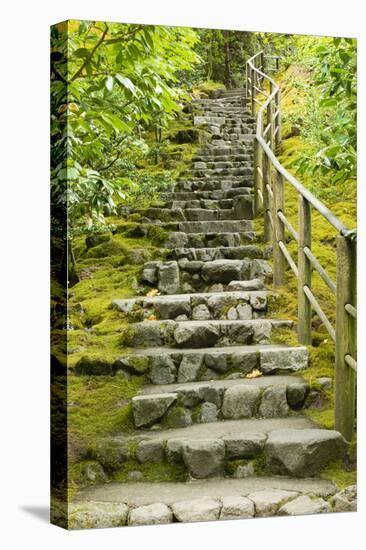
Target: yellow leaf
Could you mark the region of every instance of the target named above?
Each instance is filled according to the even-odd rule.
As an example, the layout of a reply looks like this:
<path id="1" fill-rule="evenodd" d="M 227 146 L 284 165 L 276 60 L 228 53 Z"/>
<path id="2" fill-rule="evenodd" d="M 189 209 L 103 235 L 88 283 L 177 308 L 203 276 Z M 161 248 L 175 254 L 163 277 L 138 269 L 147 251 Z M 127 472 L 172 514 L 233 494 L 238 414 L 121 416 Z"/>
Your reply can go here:
<path id="1" fill-rule="evenodd" d="M 155 315 L 151 314 L 150 316 L 145 319 L 148 321 L 153 321 L 157 320 L 157 317 Z"/>
<path id="2" fill-rule="evenodd" d="M 246 375 L 246 378 L 250 378 L 248 379 L 260 377 L 264 374 L 257 369 L 253 369 L 251 372 Z"/>
<path id="3" fill-rule="evenodd" d="M 153 289 L 149 291 L 149 292 L 145 295 L 149 297 L 153 297 L 161 294 L 159 292 L 158 290 L 159 289 Z"/>

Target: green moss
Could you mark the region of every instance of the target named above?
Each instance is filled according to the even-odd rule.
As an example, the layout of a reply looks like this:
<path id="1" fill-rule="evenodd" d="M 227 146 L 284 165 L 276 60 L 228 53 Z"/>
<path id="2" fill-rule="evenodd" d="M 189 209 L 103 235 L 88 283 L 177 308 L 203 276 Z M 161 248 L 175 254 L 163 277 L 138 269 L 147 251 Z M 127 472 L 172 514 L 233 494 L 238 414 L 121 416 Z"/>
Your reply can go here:
<path id="1" fill-rule="evenodd" d="M 70 437 L 75 441 L 89 441 L 98 436 L 104 436 L 108 434 L 124 432 L 129 433 L 134 429 L 130 399 L 140 390 L 143 380 L 139 377 L 133 377 L 130 381 L 118 376 L 81 376 L 68 375 L 68 424 Z"/>
<path id="2" fill-rule="evenodd" d="M 126 482 L 131 480 L 130 472 L 141 472 L 143 476 L 142 480 L 151 482 L 178 481 L 185 481 L 187 476 L 186 475 L 184 465 L 180 465 L 165 463 L 152 463 L 140 464 L 134 461 L 128 461 L 122 465 L 120 469 L 113 475 L 113 481 Z"/>
<path id="3" fill-rule="evenodd" d="M 343 489 L 348 486 L 356 484 L 357 480 L 357 473 L 355 469 L 348 471 L 346 470 L 342 461 L 333 461 L 324 468 L 321 473 L 319 477 L 332 481 L 336 484 L 339 489 Z"/>

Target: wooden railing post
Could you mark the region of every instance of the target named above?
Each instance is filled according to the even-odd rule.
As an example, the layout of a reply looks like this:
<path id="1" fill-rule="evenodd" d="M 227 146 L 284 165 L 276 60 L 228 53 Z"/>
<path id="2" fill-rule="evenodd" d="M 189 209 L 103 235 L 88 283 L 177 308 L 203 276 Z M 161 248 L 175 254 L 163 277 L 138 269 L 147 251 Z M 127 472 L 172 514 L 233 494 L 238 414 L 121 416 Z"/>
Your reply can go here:
<path id="1" fill-rule="evenodd" d="M 356 347 L 356 321 L 345 309 L 346 304 L 356 305 L 356 243 L 342 236 L 337 236 L 337 245 L 336 316 L 336 339 L 335 390 L 335 428 L 342 433 L 346 440 L 350 441 L 353 435 L 355 420 L 355 400 L 356 396 L 355 383 L 355 373 L 345 360 L 347 353 L 355 359 Z"/>
<path id="2" fill-rule="evenodd" d="M 311 305 L 303 289 L 307 285 L 311 290 L 311 262 L 304 253 L 304 247 L 311 247 L 311 204 L 301 195 L 299 195 L 299 237 L 298 260 L 298 339 L 301 344 L 309 345 L 312 341 L 311 327 L 312 315 Z"/>
<path id="3" fill-rule="evenodd" d="M 278 89 L 275 95 L 275 109 L 278 114 L 277 115 L 276 120 L 275 127 L 278 128 L 275 138 L 275 142 L 273 150 L 277 152 L 280 150 L 282 138 L 281 135 L 281 113 L 280 106 L 281 100 L 280 89 Z"/>
<path id="4" fill-rule="evenodd" d="M 262 193 L 263 193 L 264 232 L 264 242 L 270 242 L 272 238 L 272 230 L 270 218 L 270 195 L 268 191 L 267 185 L 271 188 L 271 167 L 270 162 L 266 153 L 263 153 L 263 180 L 262 178 L 263 185 Z"/>
<path id="5" fill-rule="evenodd" d="M 278 216 L 278 212 L 280 211 L 284 213 L 284 186 L 283 177 L 277 170 L 273 186 L 273 221 L 274 225 L 273 232 L 273 284 L 275 288 L 278 287 L 283 286 L 285 282 L 285 259 L 279 245 L 280 241 L 284 242 L 285 232 L 283 224 Z"/>
<path id="6" fill-rule="evenodd" d="M 274 134 L 273 113 L 273 105 L 272 100 L 268 102 L 267 109 L 267 125 L 270 124 L 270 128 L 267 134 L 268 139 L 266 139 L 266 141 L 270 140 L 270 147 L 274 152 L 274 146 L 273 142 L 274 140 L 273 136 Z M 270 81 L 270 94 L 272 94 L 273 90 L 273 85 Z"/>

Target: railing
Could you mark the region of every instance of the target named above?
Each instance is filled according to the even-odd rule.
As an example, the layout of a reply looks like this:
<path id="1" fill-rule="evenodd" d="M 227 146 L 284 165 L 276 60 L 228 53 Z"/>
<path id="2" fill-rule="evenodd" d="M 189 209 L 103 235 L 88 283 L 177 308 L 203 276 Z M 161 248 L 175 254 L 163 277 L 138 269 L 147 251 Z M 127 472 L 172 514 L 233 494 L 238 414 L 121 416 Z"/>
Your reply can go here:
<path id="1" fill-rule="evenodd" d="M 254 208 L 256 214 L 263 209 L 264 221 L 264 241 L 273 243 L 273 282 L 275 287 L 283 286 L 285 281 L 285 267 L 287 262 L 298 281 L 298 337 L 300 344 L 309 345 L 312 341 L 312 309 L 316 312 L 335 344 L 335 428 L 340 431 L 347 440 L 351 440 L 354 431 L 356 388 L 355 379 L 357 366 L 356 360 L 356 242 L 351 238 L 351 233 L 333 213 L 281 165 L 275 154 L 280 148 L 281 138 L 280 88 L 272 78 L 264 71 L 279 70 L 279 58 L 275 56 L 267 56 L 260 52 L 246 62 L 246 90 L 253 116 L 257 116 L 257 123 L 254 153 Z M 311 248 L 312 236 L 311 215 L 313 208 L 337 231 L 336 245 L 337 265 L 335 283 L 315 256 Z M 314 268 L 334 295 L 336 300 L 336 321 L 334 327 L 323 310 L 312 290 L 312 272 Z M 298 228 L 295 229 L 285 215 L 285 200 L 284 187 L 286 183 L 296 190 L 298 197 Z M 297 243 L 298 255 L 297 263 L 292 257 L 286 245 L 286 230 Z M 270 60 L 275 60 L 275 67 L 266 67 Z"/>

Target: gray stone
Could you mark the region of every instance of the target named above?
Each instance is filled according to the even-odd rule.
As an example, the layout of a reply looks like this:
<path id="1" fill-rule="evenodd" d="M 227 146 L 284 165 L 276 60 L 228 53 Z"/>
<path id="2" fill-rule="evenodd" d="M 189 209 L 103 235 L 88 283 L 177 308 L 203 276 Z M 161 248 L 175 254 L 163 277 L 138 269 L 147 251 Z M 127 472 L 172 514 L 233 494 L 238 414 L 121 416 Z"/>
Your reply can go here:
<path id="1" fill-rule="evenodd" d="M 290 348 L 286 349 L 260 350 L 260 370 L 266 374 L 270 374 L 279 370 L 295 372 L 308 367 L 308 352 L 306 348 Z"/>
<path id="2" fill-rule="evenodd" d="M 330 502 L 333 507 L 335 512 L 357 512 L 357 485 L 353 485 L 347 487 L 334 495 L 331 499 Z"/>
<path id="3" fill-rule="evenodd" d="M 181 315 L 186 315 L 188 319 L 191 314 L 190 300 L 188 296 L 178 296 L 159 296 L 159 301 L 157 302 L 152 299 L 151 300 L 145 299 L 144 303 L 153 307 L 155 306 L 155 308 L 159 315 L 160 319 L 174 319 Z"/>
<path id="4" fill-rule="evenodd" d="M 174 339 L 178 346 L 197 348 L 214 346 L 218 340 L 220 335 L 219 330 L 216 326 L 210 324 L 198 326 L 192 326 L 187 323 L 187 325 L 179 326 L 174 333 Z"/>
<path id="5" fill-rule="evenodd" d="M 227 319 L 231 320 L 235 320 L 238 319 L 238 313 L 235 307 L 232 306 L 228 311 L 227 314 Z"/>
<path id="6" fill-rule="evenodd" d="M 176 367 L 172 359 L 168 354 L 162 354 L 157 356 L 152 356 L 150 362 L 150 369 L 149 378 L 153 384 L 167 384 L 174 383 L 176 379 Z"/>
<path id="7" fill-rule="evenodd" d="M 180 285 L 179 270 L 178 265 L 176 261 L 173 261 L 162 264 L 159 269 L 159 276 L 158 287 L 160 291 L 169 294 L 174 294 L 179 292 Z"/>
<path id="8" fill-rule="evenodd" d="M 129 525 L 134 526 L 162 524 L 171 523 L 173 520 L 173 515 L 169 507 L 162 503 L 156 503 L 148 505 L 139 507 L 131 510 L 129 515 L 128 522 Z"/>
<path id="9" fill-rule="evenodd" d="M 289 407 L 287 403 L 286 390 L 286 386 L 276 385 L 265 388 L 262 395 L 261 402 L 259 408 L 259 416 L 266 418 L 273 418 L 281 416 L 287 416 L 289 412 Z"/>
<path id="10" fill-rule="evenodd" d="M 206 402 L 202 404 L 199 418 L 201 423 L 207 423 L 214 422 L 218 420 L 218 409 L 216 405 L 210 402 Z"/>
<path id="11" fill-rule="evenodd" d="M 182 232 L 170 232 L 167 240 L 164 245 L 168 248 L 185 248 L 187 245 L 189 240 L 187 234 Z"/>
<path id="12" fill-rule="evenodd" d="M 243 435 L 238 434 L 236 435 L 225 436 L 223 439 L 226 446 L 226 455 L 228 459 L 232 459 L 253 458 L 262 453 L 267 436 L 262 433 L 247 433 Z"/>
<path id="13" fill-rule="evenodd" d="M 287 386 L 287 401 L 291 408 L 296 410 L 301 409 L 305 402 L 305 400 L 309 390 L 309 386 L 304 383 L 294 383 Z"/>
<path id="14" fill-rule="evenodd" d="M 233 478 L 238 479 L 242 479 L 254 476 L 255 474 L 255 470 L 254 463 L 252 462 L 248 462 L 247 464 L 239 465 L 236 468 L 233 474 Z"/>
<path id="15" fill-rule="evenodd" d="M 233 300 L 231 296 L 219 293 L 215 295 L 210 296 L 207 301 L 207 304 L 213 315 L 213 317 L 217 319 L 224 318 L 227 311 L 232 306 Z M 210 292 L 217 292 L 212 290 L 210 288 Z"/>
<path id="16" fill-rule="evenodd" d="M 333 382 L 332 378 L 326 377 L 321 377 L 316 379 L 317 382 L 324 390 L 332 388 Z"/>
<path id="17" fill-rule="evenodd" d="M 225 393 L 224 396 L 222 408 L 222 413 L 225 419 L 229 419 L 248 418 L 254 416 L 256 405 L 260 395 L 260 391 L 258 387 L 246 385 L 239 385 L 228 388 Z"/>
<path id="18" fill-rule="evenodd" d="M 289 516 L 304 515 L 324 513 L 328 513 L 332 511 L 329 503 L 321 498 L 311 498 L 307 495 L 302 495 L 283 505 L 278 511 L 278 515 L 283 516 Z"/>
<path id="19" fill-rule="evenodd" d="M 260 322 L 256 322 L 253 328 L 253 332 L 254 332 L 253 336 L 254 342 L 259 344 L 262 343 L 269 343 L 272 329 L 271 321 L 264 320 Z"/>
<path id="20" fill-rule="evenodd" d="M 144 282 L 152 285 L 157 284 L 158 280 L 158 266 L 162 263 L 160 262 L 148 262 L 144 264 L 144 266 L 141 278 L 142 282 Z"/>
<path id="21" fill-rule="evenodd" d="M 107 477 L 102 466 L 98 463 L 90 463 L 85 466 L 84 473 L 85 477 L 89 480 L 96 483 L 102 483 L 107 481 Z"/>
<path id="22" fill-rule="evenodd" d="M 147 462 L 152 463 L 156 463 L 163 462 L 164 458 L 164 446 L 162 441 L 146 440 L 140 442 L 137 447 L 136 452 L 136 456 L 137 460 L 141 463 L 145 463 Z"/>
<path id="23" fill-rule="evenodd" d="M 232 367 L 237 370 L 244 374 L 247 374 L 253 370 L 253 369 L 258 367 L 258 363 L 259 355 L 258 353 L 248 352 L 236 352 L 232 354 L 231 359 Z"/>
<path id="24" fill-rule="evenodd" d="M 256 516 L 261 517 L 270 517 L 275 516 L 278 509 L 284 504 L 288 501 L 298 496 L 297 492 L 275 489 L 265 489 L 251 493 L 247 496 L 254 503 L 255 507 Z"/>
<path id="25" fill-rule="evenodd" d="M 165 451 L 166 460 L 170 463 L 174 464 L 182 462 L 183 442 L 182 440 L 176 439 L 169 439 L 166 444 Z"/>
<path id="26" fill-rule="evenodd" d="M 203 497 L 199 499 L 182 501 L 174 503 L 172 506 L 173 513 L 176 519 L 180 522 L 214 521 L 219 519 L 221 508 L 221 504 L 220 502 L 209 497 Z"/>
<path id="27" fill-rule="evenodd" d="M 223 285 L 221 283 L 217 283 L 215 284 L 210 286 L 208 290 L 208 292 L 212 292 L 213 293 L 217 292 L 218 293 L 223 291 L 224 289 Z"/>
<path id="28" fill-rule="evenodd" d="M 200 354 L 189 353 L 184 355 L 178 370 L 178 382 L 181 383 L 199 380 L 199 375 L 202 370 L 203 356 Z"/>
<path id="29" fill-rule="evenodd" d="M 221 352 L 215 352 L 214 349 L 211 353 L 206 353 L 204 358 L 205 364 L 208 368 L 212 369 L 220 373 L 224 373 L 229 370 L 229 366 L 227 360 L 227 355 Z"/>
<path id="30" fill-rule="evenodd" d="M 262 279 L 253 279 L 244 281 L 238 280 L 234 280 L 228 283 L 227 287 L 227 291 L 253 291 L 260 290 L 264 288 L 264 284 Z"/>
<path id="31" fill-rule="evenodd" d="M 270 432 L 264 448 L 267 464 L 273 473 L 289 475 L 301 477 L 307 477 L 315 475 L 331 461 L 344 457 L 347 447 L 345 440 L 339 432 L 333 430 L 319 429 L 304 429 L 300 430 L 292 429 L 283 429 Z"/>
<path id="32" fill-rule="evenodd" d="M 134 347 L 157 347 L 163 345 L 163 341 L 161 327 L 160 323 L 152 321 L 144 321 L 135 325 L 129 344 Z"/>
<path id="33" fill-rule="evenodd" d="M 224 388 L 216 385 L 216 386 L 207 385 L 203 385 L 198 387 L 198 395 L 203 401 L 208 402 L 215 404 L 220 409 L 222 404 L 222 399 L 224 391 Z"/>
<path id="34" fill-rule="evenodd" d="M 175 321 L 186 321 L 190 318 L 186 317 L 188 316 L 184 314 L 182 315 L 178 315 L 175 319 Z"/>
<path id="35" fill-rule="evenodd" d="M 266 260 L 259 259 L 255 259 L 251 262 L 250 275 L 250 279 L 260 279 L 266 282 L 271 280 L 272 276 L 272 270 L 270 266 Z"/>
<path id="36" fill-rule="evenodd" d="M 267 306 L 267 295 L 264 293 L 258 293 L 255 295 L 251 295 L 250 298 L 250 304 L 254 310 L 265 310 Z"/>
<path id="37" fill-rule="evenodd" d="M 197 479 L 199 479 L 222 475 L 224 470 L 225 454 L 225 445 L 222 440 L 212 439 L 205 440 L 186 442 L 183 447 L 183 460 L 191 476 Z"/>
<path id="38" fill-rule="evenodd" d="M 237 313 L 240 320 L 251 320 L 252 318 L 252 309 L 250 305 L 248 304 L 238 304 L 236 308 Z"/>
<path id="39" fill-rule="evenodd" d="M 228 496 L 221 499 L 222 507 L 220 516 L 220 520 L 230 520 L 244 518 L 250 518 L 254 516 L 254 506 L 253 502 L 249 499 L 245 497 L 241 496 Z"/>
<path id="40" fill-rule="evenodd" d="M 132 399 L 132 406 L 135 424 L 136 427 L 147 426 L 151 425 L 161 418 L 166 413 L 168 409 L 176 400 L 178 396 L 175 392 L 170 394 L 155 394 L 151 396 L 147 395 L 137 396 Z"/>
<path id="41" fill-rule="evenodd" d="M 203 265 L 201 273 L 203 280 L 209 283 L 228 283 L 233 280 L 240 279 L 240 276 L 242 264 L 241 260 L 215 260 L 211 262 L 207 262 Z"/>
<path id="42" fill-rule="evenodd" d="M 205 304 L 200 304 L 193 308 L 192 313 L 192 319 L 195 320 L 208 320 L 212 317 L 209 310 Z"/>
<path id="43" fill-rule="evenodd" d="M 173 407 L 167 412 L 166 419 L 167 425 L 171 428 L 181 428 L 186 427 L 192 424 L 192 418 L 190 410 L 182 407 Z"/>
<path id="44" fill-rule="evenodd" d="M 69 523 L 68 525 L 70 529 L 79 529 L 102 528 L 116 527 L 126 525 L 129 509 L 127 505 L 122 503 L 116 503 L 91 501 L 89 502 L 77 503 L 69 504 Z"/>

